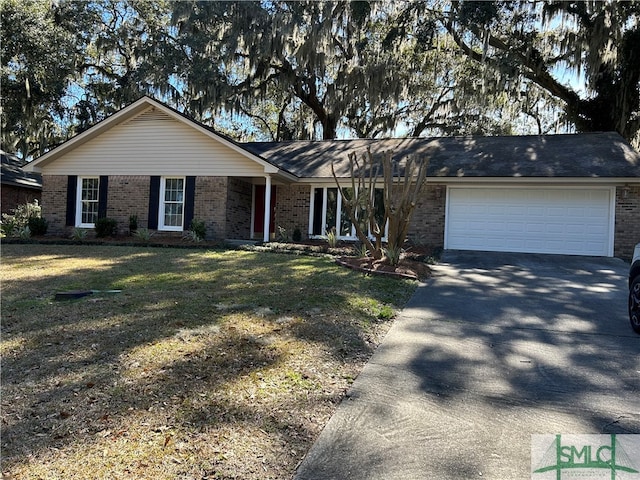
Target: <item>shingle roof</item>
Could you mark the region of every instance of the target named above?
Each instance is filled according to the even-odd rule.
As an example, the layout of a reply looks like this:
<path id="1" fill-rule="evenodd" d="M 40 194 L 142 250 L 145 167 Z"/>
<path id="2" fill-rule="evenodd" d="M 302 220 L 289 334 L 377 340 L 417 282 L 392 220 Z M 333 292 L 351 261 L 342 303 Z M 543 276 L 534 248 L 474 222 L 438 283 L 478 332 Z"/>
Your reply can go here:
<path id="1" fill-rule="evenodd" d="M 1 150 L 0 149 L 1 165 L 1 184 L 10 185 L 38 190 L 42 189 L 42 179 L 41 174 L 25 172 L 22 167 L 27 164 L 16 157 Z"/>
<path id="2" fill-rule="evenodd" d="M 640 177 L 640 155 L 616 132 L 529 136 L 461 137 L 306 141 L 278 142 L 260 142 L 241 144 L 244 148 L 285 169 L 302 178 L 331 178 L 331 161 L 335 162 L 337 176 L 349 176 L 348 154 L 355 151 L 359 156 L 369 148 L 375 155 L 387 150 L 397 151 L 396 158 L 400 161 L 410 155 L 427 156 L 430 160 L 428 175 L 432 177 L 541 177 L 578 178 L 582 177 L 605 178 Z"/>

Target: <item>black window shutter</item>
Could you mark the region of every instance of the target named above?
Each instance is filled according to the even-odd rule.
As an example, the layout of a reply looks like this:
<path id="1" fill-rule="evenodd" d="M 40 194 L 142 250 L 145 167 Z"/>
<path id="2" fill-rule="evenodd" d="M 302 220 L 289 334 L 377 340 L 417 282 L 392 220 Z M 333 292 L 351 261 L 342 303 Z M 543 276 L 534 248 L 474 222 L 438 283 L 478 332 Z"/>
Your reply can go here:
<path id="1" fill-rule="evenodd" d="M 99 181 L 99 188 L 98 211 L 98 218 L 105 218 L 107 215 L 107 210 L 108 188 L 108 176 L 100 176 Z"/>
<path id="2" fill-rule="evenodd" d="M 195 190 L 196 176 L 186 176 L 185 193 L 184 218 L 184 230 L 189 229 L 194 216 Z"/>
<path id="3" fill-rule="evenodd" d="M 68 176 L 67 189 L 66 221 L 66 226 L 75 226 L 76 216 L 77 183 L 77 176 L 73 175 L 74 176 Z"/>
<path id="4" fill-rule="evenodd" d="M 151 176 L 150 179 L 149 211 L 148 214 L 148 229 L 157 229 L 158 227 L 159 201 L 161 176 Z"/>

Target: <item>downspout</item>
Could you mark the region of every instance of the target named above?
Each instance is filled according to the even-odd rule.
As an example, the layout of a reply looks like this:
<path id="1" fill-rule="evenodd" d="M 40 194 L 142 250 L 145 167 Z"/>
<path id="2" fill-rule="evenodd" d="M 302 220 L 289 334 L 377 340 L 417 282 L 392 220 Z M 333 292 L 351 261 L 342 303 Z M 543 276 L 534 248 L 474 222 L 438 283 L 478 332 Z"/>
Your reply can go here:
<path id="1" fill-rule="evenodd" d="M 264 216 L 263 233 L 263 242 L 265 243 L 269 242 L 270 238 L 270 224 L 271 220 L 270 216 L 271 212 L 271 178 L 270 174 L 265 176 L 266 181 L 265 190 Z"/>

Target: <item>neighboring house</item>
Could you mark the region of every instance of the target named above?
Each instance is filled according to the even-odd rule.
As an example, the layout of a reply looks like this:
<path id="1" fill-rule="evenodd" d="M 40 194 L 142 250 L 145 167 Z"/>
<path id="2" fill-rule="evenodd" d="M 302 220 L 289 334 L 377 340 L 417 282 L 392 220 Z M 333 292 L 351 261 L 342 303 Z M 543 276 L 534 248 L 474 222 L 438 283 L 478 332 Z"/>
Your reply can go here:
<path id="1" fill-rule="evenodd" d="M 42 183 L 41 174 L 26 172 L 23 168 L 26 162 L 22 161 L 13 155 L 0 150 L 1 164 L 1 213 L 11 214 L 17 206 L 32 202 L 41 198 Z"/>
<path id="2" fill-rule="evenodd" d="M 595 133 L 568 135 L 308 141 L 240 144 L 220 135 L 205 126 L 146 96 L 29 164 L 26 168 L 42 173 L 44 184 L 42 207 L 51 234 L 68 234 L 73 227 L 90 228 L 100 215 L 115 218 L 124 232 L 130 215 L 138 216 L 138 226 L 169 233 L 187 230 L 193 217 L 205 221 L 209 238 L 270 240 L 277 225 L 291 233 L 298 228 L 305 238 L 320 236 L 334 225 L 341 239 L 354 239 L 350 223 L 341 212 L 341 200 L 331 173 L 331 162 L 335 162 L 336 172 L 349 185 L 348 153 L 355 152 L 393 150 L 398 160 L 412 153 L 430 158 L 429 176 L 413 219 L 409 238 L 416 242 L 453 249 L 573 254 L 628 257 L 640 237 L 640 155 L 617 133 Z"/>

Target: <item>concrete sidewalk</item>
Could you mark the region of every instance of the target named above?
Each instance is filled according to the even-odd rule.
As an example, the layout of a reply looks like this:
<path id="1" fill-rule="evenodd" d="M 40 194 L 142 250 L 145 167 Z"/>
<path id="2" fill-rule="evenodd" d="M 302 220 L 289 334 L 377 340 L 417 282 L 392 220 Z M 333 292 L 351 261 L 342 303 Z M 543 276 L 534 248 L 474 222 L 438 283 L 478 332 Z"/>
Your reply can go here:
<path id="1" fill-rule="evenodd" d="M 420 286 L 348 393 L 297 471 L 295 480 L 362 479 L 531 479 L 531 434 L 640 433 L 640 337 L 631 331 L 626 316 L 626 276 L 628 265 L 617 259 L 528 255 L 448 253 L 427 283 Z"/>

